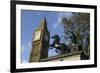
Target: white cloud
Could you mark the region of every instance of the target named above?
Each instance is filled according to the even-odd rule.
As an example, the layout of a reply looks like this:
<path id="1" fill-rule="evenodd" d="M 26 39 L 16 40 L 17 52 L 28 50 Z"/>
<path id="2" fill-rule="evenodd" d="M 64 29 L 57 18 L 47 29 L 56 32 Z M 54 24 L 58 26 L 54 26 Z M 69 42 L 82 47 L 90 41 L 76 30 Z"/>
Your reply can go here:
<path id="1" fill-rule="evenodd" d="M 26 60 L 22 60 L 22 63 L 28 63 L 28 61 Z"/>
<path id="2" fill-rule="evenodd" d="M 21 54 L 22 58 L 21 56 L 22 60 L 21 58 L 22 62 L 23 63 L 27 63 L 29 58 L 29 56 L 31 49 L 31 43 L 29 42 L 25 45 L 26 44 L 23 45 L 22 43 L 21 52 L 22 56 Z"/>
<path id="3" fill-rule="evenodd" d="M 57 16 L 57 20 L 53 25 L 53 27 L 56 29 L 59 24 L 60 24 L 62 17 L 67 17 L 68 18 L 72 16 L 72 13 L 59 13 L 58 18 Z"/>
<path id="4" fill-rule="evenodd" d="M 22 50 L 20 51 L 24 52 L 25 50 L 29 50 L 31 47 L 31 43 L 29 42 L 25 45 L 22 44 L 22 48 L 21 46 Z"/>
<path id="5" fill-rule="evenodd" d="M 31 48 L 31 43 L 30 42 L 26 43 L 28 44 L 28 48 Z"/>
<path id="6" fill-rule="evenodd" d="M 21 53 L 23 53 L 25 48 L 23 44 L 21 48 Z"/>

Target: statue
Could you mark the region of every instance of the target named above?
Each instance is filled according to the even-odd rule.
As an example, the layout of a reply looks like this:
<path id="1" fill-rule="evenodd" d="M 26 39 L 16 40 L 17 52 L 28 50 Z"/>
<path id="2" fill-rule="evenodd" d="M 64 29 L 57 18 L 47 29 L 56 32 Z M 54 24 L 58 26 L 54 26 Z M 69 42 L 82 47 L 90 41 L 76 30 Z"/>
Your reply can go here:
<path id="1" fill-rule="evenodd" d="M 55 51 L 60 54 L 63 54 L 67 52 L 70 52 L 67 45 L 63 43 L 60 43 L 60 37 L 57 35 L 55 35 L 50 38 L 54 39 L 52 44 L 50 45 L 51 49 L 53 48 L 57 48 L 56 49 Z"/>

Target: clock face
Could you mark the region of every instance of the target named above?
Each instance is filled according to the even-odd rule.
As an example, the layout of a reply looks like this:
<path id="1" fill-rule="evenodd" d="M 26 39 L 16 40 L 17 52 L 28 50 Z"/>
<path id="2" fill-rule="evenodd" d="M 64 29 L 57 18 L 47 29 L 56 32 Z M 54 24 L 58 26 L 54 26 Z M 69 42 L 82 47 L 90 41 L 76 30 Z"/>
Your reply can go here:
<path id="1" fill-rule="evenodd" d="M 39 30 L 35 32 L 35 35 L 33 41 L 36 41 L 40 39 L 41 35 L 41 30 Z"/>

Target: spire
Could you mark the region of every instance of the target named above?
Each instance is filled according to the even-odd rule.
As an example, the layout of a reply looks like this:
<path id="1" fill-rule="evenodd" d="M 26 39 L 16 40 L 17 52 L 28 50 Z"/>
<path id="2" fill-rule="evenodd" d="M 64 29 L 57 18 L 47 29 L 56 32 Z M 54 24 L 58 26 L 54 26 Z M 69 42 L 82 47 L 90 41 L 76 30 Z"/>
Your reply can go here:
<path id="1" fill-rule="evenodd" d="M 40 23 L 39 29 L 40 28 L 47 29 L 47 23 L 46 18 L 43 18 Z"/>

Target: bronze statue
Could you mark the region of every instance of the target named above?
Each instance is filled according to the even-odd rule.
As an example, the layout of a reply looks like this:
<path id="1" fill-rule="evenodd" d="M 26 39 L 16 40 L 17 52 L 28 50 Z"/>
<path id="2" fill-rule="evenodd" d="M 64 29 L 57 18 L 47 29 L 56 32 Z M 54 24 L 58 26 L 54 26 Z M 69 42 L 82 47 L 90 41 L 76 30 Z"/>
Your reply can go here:
<path id="1" fill-rule="evenodd" d="M 57 48 L 56 49 L 55 51 L 60 54 L 63 54 L 67 52 L 70 52 L 67 45 L 63 43 L 60 43 L 60 37 L 57 35 L 55 35 L 50 38 L 54 39 L 52 44 L 50 45 L 51 49 L 53 48 Z"/>

